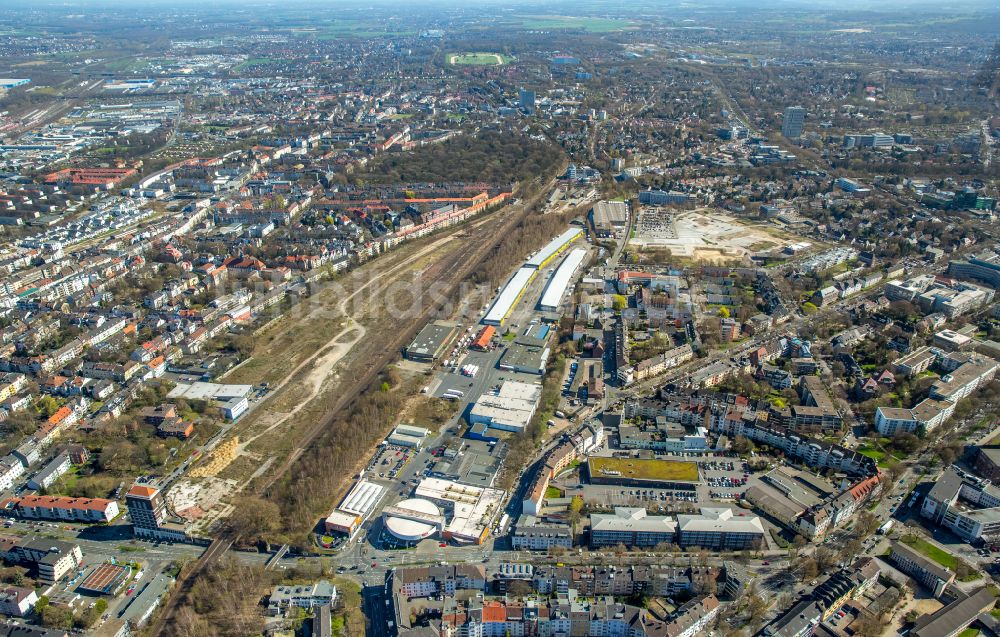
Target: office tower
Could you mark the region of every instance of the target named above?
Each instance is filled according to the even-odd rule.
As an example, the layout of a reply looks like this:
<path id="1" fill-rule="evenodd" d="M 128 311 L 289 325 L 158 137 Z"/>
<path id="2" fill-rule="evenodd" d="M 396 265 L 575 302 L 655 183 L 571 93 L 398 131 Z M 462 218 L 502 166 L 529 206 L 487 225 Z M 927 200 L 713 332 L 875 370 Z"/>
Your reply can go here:
<path id="1" fill-rule="evenodd" d="M 535 107 L 535 92 L 527 89 L 520 89 L 519 98 L 519 104 L 521 108 L 529 112 L 533 112 Z"/>
<path id="2" fill-rule="evenodd" d="M 787 138 L 797 138 L 801 136 L 803 129 L 805 114 L 805 109 L 800 106 L 793 106 L 785 108 L 782 126 L 782 134 Z"/>

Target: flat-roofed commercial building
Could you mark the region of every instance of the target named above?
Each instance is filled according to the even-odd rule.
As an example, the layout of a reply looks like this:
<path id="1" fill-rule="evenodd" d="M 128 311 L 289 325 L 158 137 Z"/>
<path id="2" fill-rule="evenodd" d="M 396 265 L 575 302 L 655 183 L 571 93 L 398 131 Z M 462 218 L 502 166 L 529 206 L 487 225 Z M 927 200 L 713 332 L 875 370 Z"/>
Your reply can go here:
<path id="1" fill-rule="evenodd" d="M 415 449 L 419 449 L 423 444 L 430 432 L 427 429 L 410 425 L 400 424 L 393 431 L 385 440 L 390 444 Z"/>
<path id="2" fill-rule="evenodd" d="M 80 584 L 79 590 L 98 595 L 116 595 L 131 574 L 131 569 L 126 566 L 105 563 L 99 565 L 93 569 L 84 581 Z"/>
<path id="3" fill-rule="evenodd" d="M 963 279 L 971 279 L 986 283 L 995 288 L 1000 288 L 1000 255 L 988 252 L 964 261 L 950 261 L 948 269 L 948 276 Z"/>
<path id="4" fill-rule="evenodd" d="M 497 489 L 477 487 L 439 478 L 423 478 L 414 491 L 415 497 L 428 500 L 440 506 L 449 520 L 442 530 L 443 538 L 460 543 L 481 544 L 485 541 L 493 524 L 502 512 L 502 504 L 505 492 Z"/>
<path id="5" fill-rule="evenodd" d="M 523 431 L 529 424 L 534 414 L 541 396 L 541 386 L 513 381 L 505 381 L 496 394 L 484 394 L 470 407 L 470 425 L 484 424 L 493 429 L 516 432 Z"/>
<path id="6" fill-rule="evenodd" d="M 1000 541 L 1000 490 L 989 482 L 968 474 L 953 466 L 945 470 L 925 497 L 920 510 L 921 516 L 949 529 L 964 540 L 970 542 L 981 540 L 991 542 Z"/>
<path id="7" fill-rule="evenodd" d="M 1000 448 L 991 446 L 980 446 L 977 451 L 974 462 L 975 471 L 980 475 L 990 480 L 994 483 L 1000 482 Z"/>
<path id="8" fill-rule="evenodd" d="M 572 529 L 566 524 L 545 523 L 540 521 L 534 516 L 525 514 L 520 516 L 516 524 L 512 539 L 512 549 L 517 550 L 547 550 L 553 547 L 571 548 L 573 544 L 573 536 Z"/>
<path id="9" fill-rule="evenodd" d="M 596 548 L 622 544 L 628 547 L 652 547 L 662 544 L 670 544 L 675 542 L 677 523 L 671 516 L 648 516 L 645 508 L 616 507 L 614 514 L 591 514 L 591 523 L 590 546 Z"/>
<path id="10" fill-rule="evenodd" d="M 546 340 L 528 336 L 523 336 L 514 340 L 507 348 L 499 365 L 500 370 L 510 370 L 523 373 L 528 373 L 540 375 L 544 374 L 546 364 L 550 354 L 550 350 Z"/>
<path id="11" fill-rule="evenodd" d="M 760 517 L 753 515 L 735 515 L 732 509 L 707 507 L 702 509 L 699 515 L 682 514 L 677 516 L 677 525 L 679 536 L 679 543 L 683 548 L 698 546 L 714 550 L 743 550 L 760 546 L 764 539 L 764 530 Z"/>

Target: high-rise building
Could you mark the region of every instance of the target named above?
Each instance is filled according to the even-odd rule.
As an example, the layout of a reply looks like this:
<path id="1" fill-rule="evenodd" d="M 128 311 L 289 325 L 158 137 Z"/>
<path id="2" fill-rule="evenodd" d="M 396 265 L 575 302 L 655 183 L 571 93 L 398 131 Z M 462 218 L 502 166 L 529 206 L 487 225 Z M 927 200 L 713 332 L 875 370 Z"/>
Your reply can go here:
<path id="1" fill-rule="evenodd" d="M 529 112 L 533 112 L 535 108 L 535 102 L 536 96 L 534 91 L 525 89 L 520 89 L 519 96 L 519 104 L 521 108 Z"/>
<path id="2" fill-rule="evenodd" d="M 159 526 L 166 518 L 166 504 L 158 489 L 143 485 L 134 485 L 128 492 L 126 496 L 127 505 L 134 529 L 134 534 L 139 537 L 152 537 Z"/>
<path id="3" fill-rule="evenodd" d="M 797 138 L 801 136 L 803 130 L 805 114 L 805 109 L 800 106 L 790 106 L 785 109 L 783 118 L 782 129 L 782 134 L 787 138 Z"/>
<path id="4" fill-rule="evenodd" d="M 167 508 L 165 499 L 159 489 L 146 485 L 136 484 L 127 492 L 126 501 L 129 513 L 133 526 L 133 532 L 136 537 L 153 539 L 182 541 L 186 539 L 186 535 L 182 527 L 171 524 L 167 521 Z"/>

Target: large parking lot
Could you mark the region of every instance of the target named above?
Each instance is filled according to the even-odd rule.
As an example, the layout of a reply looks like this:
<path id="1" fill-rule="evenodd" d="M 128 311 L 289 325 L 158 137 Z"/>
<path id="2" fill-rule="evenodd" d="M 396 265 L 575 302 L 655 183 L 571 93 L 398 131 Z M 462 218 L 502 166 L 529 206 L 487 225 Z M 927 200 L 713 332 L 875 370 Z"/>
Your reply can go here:
<path id="1" fill-rule="evenodd" d="M 393 480 L 409 461 L 414 450 L 393 445 L 386 445 L 381 447 L 367 467 L 367 471 L 373 473 L 377 473 L 378 477 L 387 480 Z"/>
<path id="2" fill-rule="evenodd" d="M 689 490 L 661 489 L 651 485 L 631 486 L 582 484 L 576 474 L 565 475 L 553 484 L 567 490 L 567 495 L 581 494 L 587 501 L 596 505 L 615 506 L 639 506 L 648 505 L 655 509 L 662 506 L 667 510 L 684 510 L 692 507 L 732 504 L 741 498 L 746 489 L 764 474 L 751 472 L 747 464 L 739 458 L 723 452 L 708 453 L 656 454 L 657 459 L 684 462 L 697 462 L 700 481 Z M 623 455 L 621 451 L 607 450 L 599 455 Z"/>
<path id="3" fill-rule="evenodd" d="M 715 500 L 735 500 L 740 498 L 745 491 L 752 475 L 747 464 L 738 458 L 714 458 L 710 460 L 699 461 L 699 469 L 703 482 L 709 489 L 709 497 Z"/>
<path id="4" fill-rule="evenodd" d="M 593 507 L 613 508 L 619 506 L 634 506 L 643 507 L 658 512 L 682 512 L 693 511 L 698 508 L 698 497 L 695 491 L 677 491 L 668 489 L 646 488 L 634 488 L 611 485 L 578 485 L 571 487 L 567 485 L 567 496 L 582 495 L 585 501 Z"/>

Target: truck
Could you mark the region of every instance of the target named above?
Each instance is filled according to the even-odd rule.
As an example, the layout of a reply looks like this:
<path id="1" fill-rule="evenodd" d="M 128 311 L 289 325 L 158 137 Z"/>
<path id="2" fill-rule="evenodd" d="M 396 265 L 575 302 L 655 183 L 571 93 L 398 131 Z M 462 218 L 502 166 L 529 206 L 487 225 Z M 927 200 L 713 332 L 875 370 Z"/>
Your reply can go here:
<path id="1" fill-rule="evenodd" d="M 886 535 L 890 531 L 894 524 L 894 520 L 890 519 L 879 527 L 877 533 L 880 535 Z"/>

